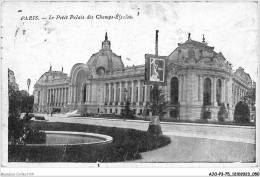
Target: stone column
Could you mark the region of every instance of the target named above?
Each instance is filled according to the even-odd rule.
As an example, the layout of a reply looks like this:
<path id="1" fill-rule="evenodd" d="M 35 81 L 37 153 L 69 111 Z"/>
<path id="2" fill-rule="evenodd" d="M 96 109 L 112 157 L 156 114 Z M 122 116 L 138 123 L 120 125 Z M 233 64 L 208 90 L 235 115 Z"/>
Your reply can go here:
<path id="1" fill-rule="evenodd" d="M 131 102 L 134 102 L 134 89 L 135 91 L 134 86 L 134 81 L 132 81 L 132 89 Z"/>
<path id="2" fill-rule="evenodd" d="M 114 95 L 114 100 L 113 104 L 115 105 L 115 104 L 117 100 L 116 101 L 117 96 L 117 92 L 116 88 L 117 90 L 116 85 L 117 85 L 115 81 L 114 86 L 114 93 L 113 97 Z"/>
<path id="3" fill-rule="evenodd" d="M 222 94 L 222 100 L 221 100 L 224 104 L 225 106 L 226 104 L 225 95 L 226 91 L 225 93 L 226 88 L 225 90 L 226 86 L 225 79 L 223 79 L 222 84 L 223 82 L 222 87 L 222 91 L 221 89 L 222 93 L 221 96 Z"/>
<path id="4" fill-rule="evenodd" d="M 142 92 L 141 86 L 141 82 L 142 81 L 138 80 L 138 101 L 137 99 L 138 105 L 141 101 L 141 92 L 142 94 L 141 90 Z"/>
<path id="5" fill-rule="evenodd" d="M 64 105 L 66 105 L 67 101 L 66 103 L 66 98 L 67 88 L 65 86 L 64 91 L 64 101 L 63 99 Z"/>
<path id="6" fill-rule="evenodd" d="M 63 89 L 59 88 L 59 105 L 61 105 L 62 101 L 61 100 L 62 94 L 62 90 Z"/>
<path id="7" fill-rule="evenodd" d="M 106 96 L 107 89 L 106 86 L 106 82 L 103 86 L 103 98 L 104 100 L 103 101 L 105 106 L 106 101 L 107 103 Z"/>
<path id="8" fill-rule="evenodd" d="M 124 91 L 126 90 L 122 91 L 124 92 L 125 95 L 126 93 L 126 100 L 124 100 L 125 102 L 128 98 L 129 91 L 128 86 L 128 81 L 125 81 L 125 87 L 127 92 L 125 93 Z"/>
<path id="9" fill-rule="evenodd" d="M 90 89 L 89 93 L 91 94 L 89 94 L 90 100 L 91 103 L 92 99 L 92 84 L 90 82 L 89 86 L 90 84 Z"/>
<path id="10" fill-rule="evenodd" d="M 49 105 L 49 89 L 47 89 L 47 95 L 46 93 L 47 100 L 46 98 L 47 102 L 47 105 Z"/>
<path id="11" fill-rule="evenodd" d="M 76 91 L 76 86 L 74 86 L 74 103 L 76 103 L 76 95 L 77 89 Z"/>
<path id="12" fill-rule="evenodd" d="M 145 85 L 145 88 L 144 99 L 145 104 L 147 101 L 147 93 L 148 87 L 149 86 Z"/>
<path id="13" fill-rule="evenodd" d="M 53 97 L 53 102 L 55 106 L 56 104 L 56 89 L 57 88 L 53 89 L 53 94 L 54 92 Z"/>
<path id="14" fill-rule="evenodd" d="M 182 80 L 183 76 L 181 75 L 180 74 L 178 81 L 179 79 L 179 89 L 178 87 L 179 91 L 179 95 L 178 93 L 179 101 L 181 101 L 183 100 L 183 81 Z M 171 82 L 169 85 L 169 96 L 171 92 Z M 168 97 L 171 99 L 171 96 Z"/>
<path id="15" fill-rule="evenodd" d="M 59 104 L 59 88 L 57 88 L 57 99 L 56 100 L 58 106 Z"/>
<path id="16" fill-rule="evenodd" d="M 201 80 L 200 85 L 200 101 L 204 102 L 203 101 L 203 94 L 204 88 L 203 83 L 204 85 L 204 78 L 202 74 L 200 77 L 200 82 Z"/>
<path id="17" fill-rule="evenodd" d="M 215 76 L 213 79 L 213 105 L 216 106 L 217 106 L 216 97 L 216 85 L 217 79 Z"/>
<path id="18" fill-rule="evenodd" d="M 109 85 L 109 90 L 108 94 L 109 102 L 110 104 L 112 100 L 111 98 L 112 94 L 111 96 L 112 91 L 111 87 L 112 89 L 112 85 L 111 84 L 113 83 L 108 83 Z"/>
<path id="19" fill-rule="evenodd" d="M 58 103 L 60 106 L 61 102 L 61 88 L 59 88 L 58 91 L 58 97 L 59 95 L 58 99 Z"/>
<path id="20" fill-rule="evenodd" d="M 67 104 L 70 105 L 70 93 L 71 89 L 70 88 L 70 84 L 67 91 L 69 92 L 67 92 L 68 94 L 67 100 Z"/>
<path id="21" fill-rule="evenodd" d="M 62 88 L 61 91 L 61 105 L 65 104 L 64 103 L 64 88 Z"/>
<path id="22" fill-rule="evenodd" d="M 120 80 L 119 85 L 119 103 L 123 102 L 122 101 L 122 82 Z"/>
<path id="23" fill-rule="evenodd" d="M 187 88 L 187 81 L 186 83 L 187 79 L 187 76 L 185 75 L 183 75 L 183 87 L 182 91 L 183 89 L 182 100 L 185 101 L 187 100 L 187 95 L 186 94 L 187 90 L 186 86 Z"/>

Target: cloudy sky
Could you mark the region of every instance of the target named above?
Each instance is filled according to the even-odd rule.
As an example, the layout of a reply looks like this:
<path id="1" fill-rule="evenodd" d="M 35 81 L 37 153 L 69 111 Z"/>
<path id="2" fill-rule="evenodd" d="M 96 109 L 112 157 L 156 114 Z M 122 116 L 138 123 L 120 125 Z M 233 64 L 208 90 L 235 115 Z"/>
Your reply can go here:
<path id="1" fill-rule="evenodd" d="M 222 52 L 226 59 L 233 64 L 233 69 L 237 69 L 241 65 L 251 76 L 255 81 L 257 77 L 257 46 L 258 32 L 257 3 L 251 2 L 130 2 L 28 2 L 5 2 L 2 7 L 3 11 L 2 33 L 3 35 L 3 64 L 2 62 L 3 71 L 9 68 L 15 72 L 16 80 L 19 85 L 20 89 L 27 89 L 26 81 L 28 77 L 32 80 L 31 89 L 32 94 L 32 87 L 43 73 L 48 71 L 51 63 L 53 70 L 59 70 L 63 67 L 65 72 L 69 74 L 73 65 L 77 63 L 86 63 L 92 54 L 99 51 L 106 31 L 108 32 L 108 37 L 111 42 L 113 52 L 121 56 L 125 66 L 144 64 L 144 54 L 149 53 L 154 53 L 155 30 L 159 29 L 159 54 L 167 56 L 176 48 L 178 42 L 185 42 L 187 39 L 187 35 L 190 31 L 192 40 L 201 41 L 203 33 L 209 46 L 214 46 L 216 52 Z M 96 15 L 106 16 L 111 15 L 115 16 L 117 14 L 124 16 L 132 16 L 132 19 L 126 19 L 122 20 L 114 19 L 109 20 L 105 19 L 96 19 Z M 21 20 L 23 16 L 38 16 L 39 20 Z M 85 19 L 69 19 L 71 15 L 83 15 Z M 68 19 L 56 19 L 57 15 L 62 16 L 68 15 Z M 93 19 L 86 19 L 88 15 L 93 16 Z M 50 15 L 55 19 L 49 19 Z"/>

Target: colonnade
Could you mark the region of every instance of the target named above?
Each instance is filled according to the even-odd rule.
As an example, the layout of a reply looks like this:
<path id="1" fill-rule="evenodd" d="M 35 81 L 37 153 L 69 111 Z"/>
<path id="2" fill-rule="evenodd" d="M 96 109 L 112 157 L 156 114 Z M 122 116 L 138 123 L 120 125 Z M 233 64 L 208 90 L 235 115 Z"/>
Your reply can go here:
<path id="1" fill-rule="evenodd" d="M 47 89 L 47 104 L 50 105 L 57 106 L 61 106 L 67 104 L 68 100 L 68 88 L 66 87 L 60 87 L 62 88 L 57 88 Z"/>
<path id="2" fill-rule="evenodd" d="M 114 105 L 121 104 L 122 106 L 122 103 L 127 101 L 128 100 L 134 104 L 139 105 L 143 105 L 147 102 L 150 101 L 149 92 L 150 94 L 150 86 L 148 85 L 144 85 L 144 81 L 140 80 L 131 80 L 127 81 L 121 81 L 109 82 L 104 84 L 104 94 L 103 92 L 104 97 L 103 99 L 105 104 L 110 105 Z"/>
<path id="3" fill-rule="evenodd" d="M 246 91 L 242 89 L 240 89 L 242 88 L 236 85 L 237 84 L 232 84 L 232 90 L 233 96 L 232 94 L 233 98 L 233 106 L 235 106 L 240 100 L 241 102 L 242 97 L 246 94 Z"/>

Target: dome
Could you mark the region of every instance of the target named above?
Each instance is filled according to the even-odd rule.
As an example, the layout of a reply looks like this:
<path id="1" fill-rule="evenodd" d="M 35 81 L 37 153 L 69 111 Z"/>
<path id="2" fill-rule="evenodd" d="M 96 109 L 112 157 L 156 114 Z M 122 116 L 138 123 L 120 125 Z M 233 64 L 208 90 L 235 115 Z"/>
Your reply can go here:
<path id="1" fill-rule="evenodd" d="M 102 43 L 102 49 L 97 53 L 92 55 L 90 59 L 88 60 L 87 65 L 89 67 L 99 69 L 97 68 L 102 68 L 106 71 L 117 70 L 115 69 L 120 69 L 124 68 L 124 65 L 121 59 L 121 56 L 119 56 L 112 52 L 111 48 L 111 44 L 109 40 L 108 39 L 107 34 L 106 32 L 105 39 Z"/>
<path id="2" fill-rule="evenodd" d="M 201 42 L 195 41 L 191 39 L 189 34 L 189 36 L 188 40 L 184 43 L 178 43 L 178 47 L 168 56 L 169 62 L 177 63 L 181 64 L 190 65 L 199 65 L 207 67 L 208 66 L 221 67 L 219 68 L 231 69 L 231 65 L 230 64 L 225 58 L 220 51 L 220 53 L 215 52 L 213 47 L 208 46 L 205 40 L 204 35 L 203 37 L 203 41 Z"/>

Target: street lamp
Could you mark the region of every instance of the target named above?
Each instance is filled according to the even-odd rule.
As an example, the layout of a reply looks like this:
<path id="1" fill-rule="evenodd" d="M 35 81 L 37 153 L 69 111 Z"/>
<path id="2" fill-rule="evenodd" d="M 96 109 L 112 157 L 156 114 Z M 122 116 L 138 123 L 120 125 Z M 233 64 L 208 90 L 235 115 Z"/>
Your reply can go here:
<path id="1" fill-rule="evenodd" d="M 28 96 L 29 94 L 29 89 L 31 81 L 28 77 L 27 81 L 28 91 Z"/>
<path id="2" fill-rule="evenodd" d="M 29 96 L 30 98 L 29 93 L 29 89 L 31 81 L 28 77 L 27 81 L 28 93 L 27 109 L 29 112 L 29 100 L 30 102 Z"/>

